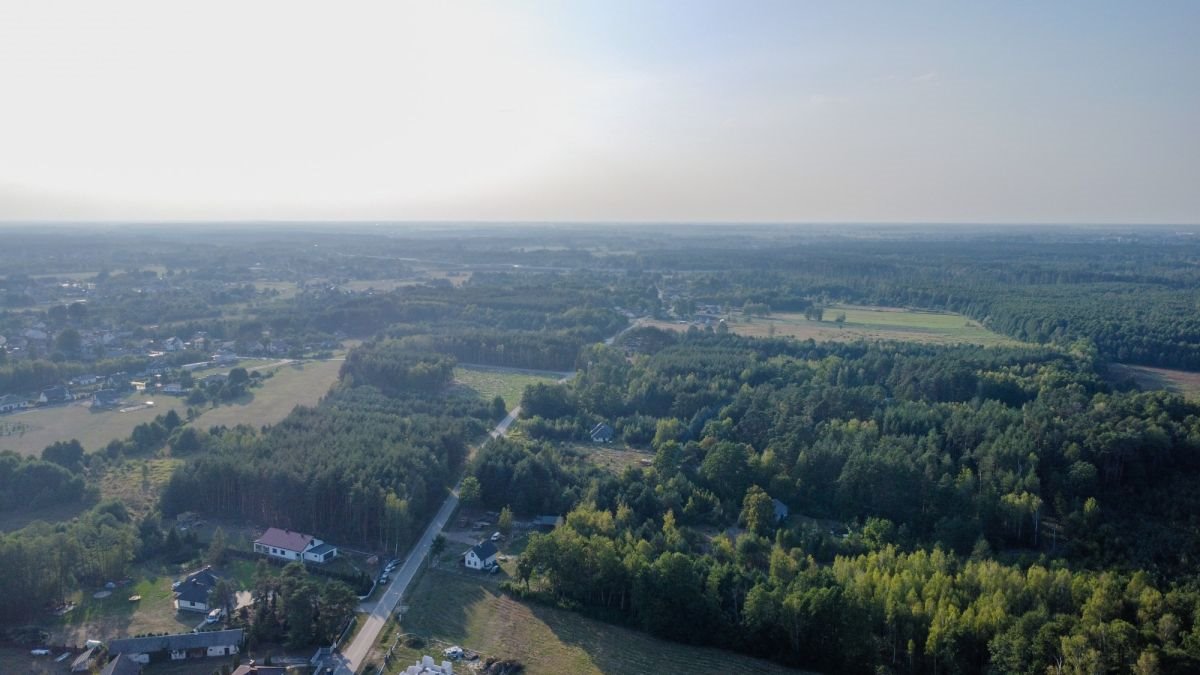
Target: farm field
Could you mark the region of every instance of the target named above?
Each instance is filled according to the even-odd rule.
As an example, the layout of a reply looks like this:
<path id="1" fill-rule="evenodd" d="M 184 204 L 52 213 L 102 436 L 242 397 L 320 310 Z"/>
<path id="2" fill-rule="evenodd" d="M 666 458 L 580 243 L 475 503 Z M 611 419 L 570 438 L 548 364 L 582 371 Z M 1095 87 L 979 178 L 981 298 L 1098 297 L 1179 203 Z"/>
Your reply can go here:
<path id="1" fill-rule="evenodd" d="M 823 321 L 808 320 L 802 313 L 777 313 L 765 318 L 756 317 L 749 321 L 738 317 L 729 326 L 733 333 L 759 337 L 776 336 L 819 341 L 892 340 L 939 344 L 977 344 L 987 346 L 1014 346 L 1022 343 L 989 330 L 977 322 L 959 314 L 881 307 L 839 306 L 825 309 Z M 688 325 L 664 321 L 648 320 L 645 324 L 671 330 L 685 331 Z M 833 320 L 840 314 L 845 314 L 845 322 L 839 327 Z"/>
<path id="2" fill-rule="evenodd" d="M 135 426 L 152 421 L 157 416 L 173 409 L 181 416 L 185 416 L 187 406 L 181 398 L 171 396 L 130 394 L 123 407 L 128 413 L 114 410 L 92 413 L 87 402 L 83 401 L 0 416 L 0 450 L 11 450 L 24 455 L 37 455 L 47 446 L 59 440 L 78 439 L 87 452 L 99 450 L 112 440 L 127 438 Z"/>
<path id="3" fill-rule="evenodd" d="M 399 630 L 432 639 L 423 649 L 398 647 L 387 673 L 398 673 L 426 653 L 439 658 L 445 646 L 456 645 L 490 656 L 520 660 L 529 675 L 628 673 L 733 673 L 764 674 L 800 672 L 766 661 L 716 649 L 689 646 L 663 641 L 641 632 L 593 620 L 572 612 L 518 601 L 498 591 L 494 584 L 459 571 L 427 570 L 417 582 L 408 599 L 409 606 Z M 382 636 L 387 646 L 396 635 L 392 623 Z"/>
<path id="4" fill-rule="evenodd" d="M 315 405 L 336 381 L 342 362 L 341 360 L 325 360 L 281 365 L 274 369 L 274 375 L 261 386 L 251 390 L 252 395 L 204 412 L 196 423 L 203 428 L 221 425 L 231 427 L 242 423 L 257 426 L 274 424 L 280 421 L 297 405 Z"/>
<path id="5" fill-rule="evenodd" d="M 486 367 L 486 366 L 458 366 L 454 372 L 454 385 L 456 389 L 468 395 L 477 396 L 489 401 L 498 395 L 503 398 L 509 409 L 519 404 L 521 397 L 526 386 L 540 382 L 551 383 L 563 377 L 562 373 Z"/>
<path id="6" fill-rule="evenodd" d="M 1132 379 L 1142 390 L 1163 390 L 1193 399 L 1200 399 L 1200 373 L 1187 371 L 1113 363 L 1109 364 L 1110 374 L 1110 379 L 1115 380 Z"/>

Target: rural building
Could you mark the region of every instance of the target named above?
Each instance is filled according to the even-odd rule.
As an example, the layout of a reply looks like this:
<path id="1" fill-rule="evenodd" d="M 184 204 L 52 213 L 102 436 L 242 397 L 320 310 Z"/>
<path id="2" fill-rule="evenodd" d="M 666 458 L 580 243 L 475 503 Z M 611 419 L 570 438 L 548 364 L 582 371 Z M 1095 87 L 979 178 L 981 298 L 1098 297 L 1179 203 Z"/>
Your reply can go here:
<path id="1" fill-rule="evenodd" d="M 23 397 L 9 394 L 9 395 L 0 396 L 0 413 L 10 412 L 23 409 L 28 406 L 27 400 Z"/>
<path id="2" fill-rule="evenodd" d="M 596 443 L 608 443 L 612 441 L 614 436 L 614 431 L 612 427 L 606 423 L 602 422 L 596 425 L 590 432 L 591 440 Z"/>
<path id="3" fill-rule="evenodd" d="M 495 564 L 498 551 L 494 543 L 488 539 L 472 547 L 472 548 L 463 554 L 464 562 L 465 566 L 471 569 L 482 570 Z"/>
<path id="4" fill-rule="evenodd" d="M 57 386 L 48 388 L 42 392 L 37 401 L 42 404 L 48 404 L 65 402 L 71 400 L 71 395 L 68 389 L 62 386 Z"/>
<path id="5" fill-rule="evenodd" d="M 551 515 L 538 515 L 533 519 L 532 524 L 534 528 L 546 530 L 552 530 L 559 526 L 563 523 L 563 519 L 561 516 Z"/>
<path id="6" fill-rule="evenodd" d="M 269 528 L 253 545 L 255 552 L 285 560 L 324 563 L 336 557 L 338 552 L 337 548 L 310 535 L 277 528 Z"/>
<path id="7" fill-rule="evenodd" d="M 180 611 L 192 611 L 205 613 L 210 610 L 209 601 L 209 594 L 220 579 L 207 567 L 187 576 L 178 586 L 174 588 L 175 594 L 174 607 Z"/>
<path id="8" fill-rule="evenodd" d="M 100 670 L 100 675 L 140 675 L 143 669 L 142 665 L 127 655 L 118 655 L 115 659 L 111 660 L 104 668 Z"/>
<path id="9" fill-rule="evenodd" d="M 774 518 L 777 523 L 781 522 L 787 518 L 789 514 L 789 510 L 786 504 L 777 499 L 772 499 L 773 510 Z"/>
<path id="10" fill-rule="evenodd" d="M 92 399 L 92 408 L 107 408 L 114 407 L 120 403 L 122 399 L 121 394 L 113 389 L 102 389 L 94 392 Z"/>
<path id="11" fill-rule="evenodd" d="M 109 653 L 127 656 L 142 664 L 161 659 L 179 660 L 237 654 L 244 637 L 242 629 L 189 633 L 113 640 L 109 645 Z"/>

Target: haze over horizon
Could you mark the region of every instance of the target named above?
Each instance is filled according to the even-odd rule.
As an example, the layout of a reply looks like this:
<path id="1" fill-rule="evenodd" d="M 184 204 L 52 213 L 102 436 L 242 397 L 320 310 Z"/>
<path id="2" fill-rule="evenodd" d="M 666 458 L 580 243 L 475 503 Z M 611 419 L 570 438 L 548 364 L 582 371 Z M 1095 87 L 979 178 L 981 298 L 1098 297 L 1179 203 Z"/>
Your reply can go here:
<path id="1" fill-rule="evenodd" d="M 1184 224 L 1200 223 L 1200 4 L 1185 2 L 1013 3 L 985 6 L 924 3 L 667 2 L 359 3 L 334 8 L 313 2 L 205 3 L 186 6 L 141 0 L 106 3 L 28 3 L 0 0 L 0 82 L 7 104 L 0 108 L 0 221 L 151 220 L 657 221 Z"/>

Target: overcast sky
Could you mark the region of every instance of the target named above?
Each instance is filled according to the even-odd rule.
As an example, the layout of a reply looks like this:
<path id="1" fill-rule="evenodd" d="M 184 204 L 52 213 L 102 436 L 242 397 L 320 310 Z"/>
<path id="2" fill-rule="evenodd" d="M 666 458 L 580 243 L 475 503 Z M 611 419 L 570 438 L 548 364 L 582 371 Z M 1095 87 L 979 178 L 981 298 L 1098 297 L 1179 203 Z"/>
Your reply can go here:
<path id="1" fill-rule="evenodd" d="M 619 2 L 401 2 L 0 0 L 0 219 L 292 219 L 889 222 L 1200 222 L 1200 2 L 758 2 Z"/>

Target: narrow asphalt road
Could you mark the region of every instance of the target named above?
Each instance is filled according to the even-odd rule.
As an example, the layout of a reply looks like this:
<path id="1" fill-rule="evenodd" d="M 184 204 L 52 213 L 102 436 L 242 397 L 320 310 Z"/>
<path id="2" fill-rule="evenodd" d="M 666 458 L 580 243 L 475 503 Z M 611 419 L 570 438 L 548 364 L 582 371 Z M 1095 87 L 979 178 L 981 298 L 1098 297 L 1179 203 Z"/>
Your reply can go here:
<path id="1" fill-rule="evenodd" d="M 395 609 L 420 567 L 428 556 L 435 538 L 441 531 L 457 507 L 461 478 L 427 527 L 403 564 L 394 574 L 383 595 L 369 612 L 362 627 L 351 643 L 341 649 L 336 675 L 353 675 L 361 668 L 389 617 Z M 496 438 L 505 434 L 509 427 L 519 414 L 520 408 L 516 406 L 490 433 L 490 438 Z"/>

